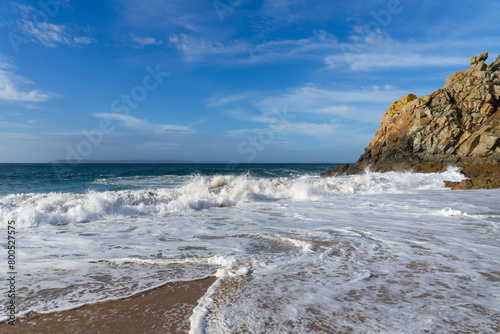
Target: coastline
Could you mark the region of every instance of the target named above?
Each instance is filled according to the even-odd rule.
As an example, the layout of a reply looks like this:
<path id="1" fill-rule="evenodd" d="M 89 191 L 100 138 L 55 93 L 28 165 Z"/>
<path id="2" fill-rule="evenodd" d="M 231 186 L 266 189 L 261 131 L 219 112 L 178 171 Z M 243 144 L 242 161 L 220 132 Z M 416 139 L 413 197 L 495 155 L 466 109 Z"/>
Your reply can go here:
<path id="1" fill-rule="evenodd" d="M 454 167 L 459 168 L 461 173 L 467 178 L 459 182 L 448 181 L 444 181 L 444 186 L 453 190 L 468 190 L 491 189 L 496 189 L 500 188 L 500 163 L 468 164 L 462 163 L 443 163 L 429 162 L 427 163 L 420 163 L 414 164 L 406 163 L 400 164 L 380 163 L 373 165 L 351 165 L 347 163 L 340 165 L 337 168 L 328 170 L 320 174 L 321 177 L 330 177 L 340 175 L 351 175 L 362 174 L 367 167 L 376 172 L 388 172 L 392 171 L 403 172 L 407 171 L 411 172 L 428 174 L 429 173 L 439 173 L 444 172 L 450 167 Z"/>
<path id="2" fill-rule="evenodd" d="M 392 104 L 382 119 L 380 128 L 375 132 L 374 137 L 354 166 L 343 164 L 332 170 L 328 170 L 320 176 L 349 175 L 360 173 L 368 167 L 377 172 L 398 171 L 413 171 L 422 173 L 441 172 L 451 165 L 456 165 L 468 179 L 460 182 L 445 181 L 445 186 L 456 190 L 495 189 L 500 188 L 500 56 L 487 66 L 488 51 L 480 55 L 472 57 L 469 69 L 455 73 L 446 79 L 445 86 L 428 95 L 419 98 L 413 94 L 409 94 Z"/>
<path id="3" fill-rule="evenodd" d="M 5 322 L 0 324 L 0 333 L 46 334 L 59 333 L 150 333 L 177 333 L 188 332 L 190 327 L 190 318 L 200 299 L 217 278 L 211 277 L 202 280 L 168 283 L 159 287 L 122 299 L 101 302 L 90 304 L 71 310 L 42 314 L 36 313 L 16 319 L 15 326 L 10 325 Z"/>
<path id="4" fill-rule="evenodd" d="M 89 221 L 82 223 L 73 215 L 59 215 L 57 219 L 66 219 L 67 224 L 49 224 L 42 219 L 25 219 L 26 225 L 19 229 L 20 243 L 31 255 L 22 259 L 20 302 L 37 302 L 21 309 L 47 312 L 51 309 L 65 310 L 97 300 L 95 293 L 106 298 L 119 298 L 129 291 L 148 293 L 145 286 L 158 287 L 169 278 L 184 284 L 181 294 L 195 294 L 191 302 L 182 302 L 170 308 L 156 304 L 167 301 L 172 304 L 172 291 L 162 294 L 159 287 L 145 303 L 134 300 L 126 305 L 119 300 L 59 314 L 32 315 L 16 322 L 18 330 L 0 326 L 0 333 L 169 333 L 206 332 L 229 333 L 386 332 L 422 333 L 451 331 L 492 333 L 498 331 L 499 275 L 497 268 L 500 213 L 497 191 L 472 193 L 449 191 L 443 188 L 444 180 L 461 181 L 464 177 L 456 169 L 438 173 L 373 173 L 325 179 L 310 174 L 310 169 L 294 168 L 298 175 L 280 178 L 267 176 L 290 174 L 290 166 L 282 166 L 280 170 L 270 167 L 257 177 L 226 175 L 203 176 L 185 180 L 175 190 L 175 197 L 167 197 L 173 190 L 131 190 L 124 192 L 54 195 L 34 195 L 26 198 L 9 197 L 4 203 L 14 203 L 25 211 L 12 211 L 21 220 L 23 212 L 30 212 L 32 203 L 39 203 L 40 216 L 59 212 L 56 205 L 89 210 Z M 190 278 L 214 276 L 221 276 L 221 280 L 195 290 Z M 137 173 L 124 165 L 117 173 L 130 175 L 125 181 L 137 184 Z M 177 211 L 161 216 L 159 209 L 171 203 Z M 44 290 L 57 280 L 57 294 L 45 295 Z M 144 209 L 137 217 L 130 216 L 130 208 Z M 171 176 L 155 177 L 153 182 L 162 182 Z M 115 212 L 120 212 L 124 218 L 113 218 Z M 111 210 L 102 212 L 100 202 Z"/>

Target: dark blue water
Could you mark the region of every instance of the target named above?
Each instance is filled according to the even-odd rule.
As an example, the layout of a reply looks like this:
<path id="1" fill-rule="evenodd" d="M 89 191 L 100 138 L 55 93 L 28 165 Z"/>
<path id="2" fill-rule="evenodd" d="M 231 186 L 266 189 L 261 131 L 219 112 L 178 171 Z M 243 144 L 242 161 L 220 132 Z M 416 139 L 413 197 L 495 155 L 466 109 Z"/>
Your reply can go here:
<path id="1" fill-rule="evenodd" d="M 299 177 L 303 175 L 318 175 L 327 169 L 336 167 L 338 164 L 228 164 L 224 163 L 212 164 L 156 164 L 144 163 L 122 164 L 82 164 L 0 164 L 0 197 L 10 194 L 59 192 L 66 193 L 84 193 L 90 190 L 99 191 L 114 191 L 132 189 L 150 189 L 168 187 L 174 187 L 180 184 L 188 177 L 195 175 L 209 176 L 216 175 L 236 175 L 247 174 L 257 177 Z"/>

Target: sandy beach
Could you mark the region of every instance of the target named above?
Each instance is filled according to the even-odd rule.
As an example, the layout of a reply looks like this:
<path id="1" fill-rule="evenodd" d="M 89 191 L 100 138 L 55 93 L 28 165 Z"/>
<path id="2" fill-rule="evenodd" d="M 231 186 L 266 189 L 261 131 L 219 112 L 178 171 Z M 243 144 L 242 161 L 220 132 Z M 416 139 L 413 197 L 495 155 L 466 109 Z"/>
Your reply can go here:
<path id="1" fill-rule="evenodd" d="M 170 283 L 162 286 L 127 298 L 87 305 L 77 309 L 66 311 L 43 314 L 32 314 L 26 317 L 16 319 L 15 327 L 4 323 L 0 324 L 0 333 L 46 334 L 61 333 L 83 333 L 87 334 L 98 333 L 188 333 L 190 326 L 189 319 L 197 302 L 203 295 L 216 278 L 206 278 L 206 279 L 189 282 L 182 282 Z"/>
<path id="2" fill-rule="evenodd" d="M 6 194 L 0 200 L 0 215 L 16 221 L 15 285 L 8 279 L 0 287 L 6 308 L 10 291 L 16 291 L 16 315 L 31 312 L 28 317 L 16 319 L 16 327 L 0 323 L 0 333 L 186 333 L 191 329 L 205 329 L 207 333 L 411 333 L 498 333 L 500 321 L 500 277 L 498 260 L 500 233 L 500 190 L 453 191 L 444 187 L 444 180 L 459 182 L 465 178 L 457 168 L 438 173 L 369 172 L 347 176 L 322 178 L 318 175 L 325 165 L 305 166 L 299 165 L 241 166 L 233 176 L 224 165 L 211 165 L 210 175 L 181 175 L 205 166 L 161 165 L 154 167 L 138 165 L 82 165 L 78 173 L 88 180 L 101 180 L 101 174 L 110 173 L 104 181 L 108 190 L 84 192 L 89 182 L 73 182 L 73 191 L 61 193 L 42 187 L 39 193 Z M 35 184 L 45 182 L 42 176 L 52 172 L 49 166 L 26 165 L 10 171 L 12 179 L 20 171 Z M 140 189 L 111 190 L 138 184 Z M 257 176 L 244 174 L 249 166 Z M 4 248 L 4 259 L 14 255 Z M 164 188 L 153 189 L 154 184 L 162 184 Z M 195 324 L 188 321 L 194 313 Z M 10 229 L 3 228 L 4 238 Z"/>

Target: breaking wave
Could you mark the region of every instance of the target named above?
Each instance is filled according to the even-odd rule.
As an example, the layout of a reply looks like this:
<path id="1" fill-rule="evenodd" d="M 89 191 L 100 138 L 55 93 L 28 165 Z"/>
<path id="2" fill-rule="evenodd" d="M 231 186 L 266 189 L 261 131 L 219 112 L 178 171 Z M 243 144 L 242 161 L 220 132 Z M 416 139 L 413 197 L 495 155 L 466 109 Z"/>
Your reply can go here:
<path id="1" fill-rule="evenodd" d="M 464 178 L 456 169 L 452 168 L 443 173 L 423 174 L 390 172 L 386 173 L 367 172 L 361 175 L 324 178 L 313 176 L 304 176 L 296 178 L 256 178 L 247 174 L 237 176 L 227 175 L 205 176 L 193 176 L 174 189 L 164 188 L 145 190 L 128 190 L 97 192 L 89 190 L 86 194 L 64 193 L 18 194 L 0 197 L 0 218 L 5 219 L 15 219 L 18 227 L 27 227 L 48 224 L 63 224 L 149 215 L 165 215 L 217 207 L 227 207 L 250 202 L 275 201 L 286 199 L 301 201 L 310 201 L 330 199 L 340 196 L 386 193 L 407 193 L 420 190 L 433 190 L 444 189 L 443 180 L 459 181 Z"/>

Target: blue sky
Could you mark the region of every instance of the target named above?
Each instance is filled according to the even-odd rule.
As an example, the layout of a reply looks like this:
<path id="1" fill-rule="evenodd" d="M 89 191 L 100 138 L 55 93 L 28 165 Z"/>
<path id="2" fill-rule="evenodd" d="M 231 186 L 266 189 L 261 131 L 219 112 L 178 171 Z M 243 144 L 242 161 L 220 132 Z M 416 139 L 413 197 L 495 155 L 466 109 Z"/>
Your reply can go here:
<path id="1" fill-rule="evenodd" d="M 492 62 L 500 53 L 499 1 L 355 0 L 346 1 L 318 0 L 108 0 L 96 1 L 41 0 L 37 1 L 3 1 L 0 5 L 0 162 L 45 162 L 58 159 L 133 159 L 259 162 L 355 162 L 372 137 L 390 103 L 411 92 L 421 97 L 443 86 L 445 79 L 455 71 L 467 69 L 470 57 L 488 51 Z"/>

